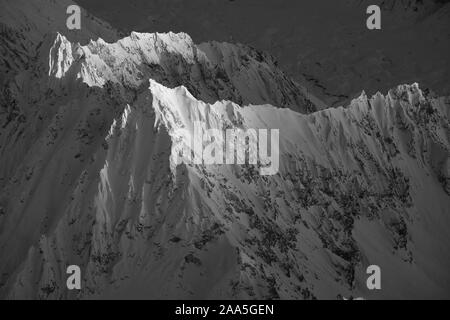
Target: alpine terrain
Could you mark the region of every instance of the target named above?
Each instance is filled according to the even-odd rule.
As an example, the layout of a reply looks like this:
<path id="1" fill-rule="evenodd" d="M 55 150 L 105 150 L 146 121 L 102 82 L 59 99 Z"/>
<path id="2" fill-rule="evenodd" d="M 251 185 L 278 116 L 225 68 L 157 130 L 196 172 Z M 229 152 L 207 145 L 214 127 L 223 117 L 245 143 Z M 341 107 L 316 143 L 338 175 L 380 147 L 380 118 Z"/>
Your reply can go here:
<path id="1" fill-rule="evenodd" d="M 80 31 L 67 31 L 65 24 L 67 2 L 47 0 L 15 1 L 0 0 L 1 49 L 0 134 L 0 299 L 103 299 L 107 298 L 186 299 L 339 299 L 359 296 L 367 299 L 450 298 L 450 120 L 450 97 L 440 97 L 416 83 L 398 85 L 385 92 L 368 95 L 363 92 L 345 107 L 330 107 L 280 70 L 272 56 L 241 44 L 206 42 L 198 45 L 185 33 L 130 33 L 122 36 L 106 23 L 83 12 L 89 22 Z M 210 129 L 279 130 L 279 171 L 274 175 L 261 175 L 259 170 L 267 164 L 218 164 L 176 163 L 175 158 L 181 149 L 189 149 L 196 122 L 204 124 L 204 146 L 211 144 Z M 370 291 L 366 285 L 366 268 L 378 264 L 382 273 L 382 289 Z M 82 290 L 68 290 L 66 268 L 76 264 L 82 269 Z"/>

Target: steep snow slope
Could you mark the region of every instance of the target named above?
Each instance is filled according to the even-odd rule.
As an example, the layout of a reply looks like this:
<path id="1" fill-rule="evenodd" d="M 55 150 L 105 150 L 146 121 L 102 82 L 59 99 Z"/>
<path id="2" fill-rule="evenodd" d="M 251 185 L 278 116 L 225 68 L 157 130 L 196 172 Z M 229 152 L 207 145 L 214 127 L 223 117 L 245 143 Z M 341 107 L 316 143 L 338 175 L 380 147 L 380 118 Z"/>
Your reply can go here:
<path id="1" fill-rule="evenodd" d="M 244 47 L 215 43 L 205 47 L 207 54 L 198 48 L 186 34 L 145 34 L 133 33 L 129 36 L 111 45 L 100 39 L 83 46 L 72 43 L 58 33 L 53 40 L 49 37 L 42 43 L 36 56 L 32 61 L 32 67 L 22 72 L 4 88 L 1 103 L 0 124 L 4 130 L 0 136 L 1 153 L 4 157 L 0 169 L 0 187 L 14 174 L 20 162 L 17 161 L 35 141 L 36 136 L 43 127 L 41 119 L 55 116 L 57 110 L 48 104 L 62 103 L 57 99 L 78 94 L 73 84 L 79 82 L 93 88 L 105 88 L 108 92 L 120 89 L 121 99 L 127 102 L 132 101 L 141 90 L 145 90 L 150 77 L 170 87 L 184 84 L 199 99 L 209 102 L 225 99 L 245 103 L 271 103 L 305 112 L 324 107 L 300 86 L 289 79 L 272 64 L 270 58 Z M 39 119 L 34 128 L 35 134 L 27 132 L 30 121 L 33 122 Z M 226 58 L 221 54 L 222 50 L 227 53 Z"/>
<path id="2" fill-rule="evenodd" d="M 0 298 L 8 298 L 266 298 L 335 298 L 352 295 L 370 298 L 449 298 L 449 187 L 450 171 L 448 131 L 449 101 L 421 91 L 417 85 L 402 86 L 369 99 L 363 94 L 346 108 L 330 109 L 306 115 L 292 111 L 310 112 L 324 105 L 278 70 L 272 58 L 246 46 L 214 42 L 196 46 L 186 33 L 151 34 L 134 33 L 112 44 L 99 39 L 80 46 L 63 35 L 34 35 L 36 50 L 28 54 L 23 46 L 24 63 L 5 67 L 12 71 L 0 97 Z M 272 176 L 260 176 L 258 167 L 250 165 L 175 165 L 174 154 L 188 139 L 177 129 L 189 129 L 198 119 L 209 128 L 272 128 L 280 130 L 280 173 Z M 365 288 L 365 268 L 372 263 L 382 267 L 382 291 L 368 292 Z M 66 288 L 66 266 L 76 264 L 82 268 L 83 290 L 69 292 Z M 34 33 L 33 28 L 12 27 L 16 43 L 11 47 L 6 36 L 0 48 L 9 48 L 15 62 L 26 32 Z M 25 15 L 21 20 L 44 29 L 35 20 L 48 11 L 57 16 L 60 11 L 42 10 L 38 15 L 29 2 L 19 2 Z M 41 0 L 42 7 L 56 2 Z M 50 24 L 49 32 L 60 27 Z"/>
<path id="3" fill-rule="evenodd" d="M 444 0 L 374 0 L 348 0 L 344 1 L 328 0 L 241 0 L 237 1 L 221 0 L 198 0 L 194 1 L 160 0 L 144 1 L 138 0 L 118 1 L 112 6 L 109 0 L 78 0 L 87 8 L 118 28 L 146 32 L 184 31 L 190 34 L 196 42 L 215 40 L 246 43 L 272 54 L 279 62 L 281 67 L 289 75 L 304 85 L 308 84 L 311 91 L 330 105 L 336 106 L 346 104 L 363 90 L 372 95 L 379 90 L 386 91 L 400 83 L 420 82 L 423 87 L 433 88 L 441 95 L 450 95 L 449 77 L 450 27 L 450 4 Z M 382 31 L 369 31 L 366 27 L 366 7 L 372 4 L 382 4 Z"/>
<path id="4" fill-rule="evenodd" d="M 204 76 L 219 64 L 226 78 L 241 49 L 213 44 L 197 48 L 186 34 L 134 34 L 113 44 L 99 40 L 80 47 L 61 36 L 42 44 L 35 68 L 18 76 L 10 86 L 9 102 L 19 114 L 7 114 L 0 133 L 0 297 L 14 298 L 331 298 L 362 296 L 369 298 L 449 298 L 450 292 L 449 178 L 449 102 L 447 98 L 435 98 L 414 85 L 396 87 L 385 96 L 378 94 L 369 99 L 363 94 L 347 108 L 329 109 L 306 115 L 268 105 L 241 106 L 222 99 L 228 95 L 246 101 L 265 98 L 244 86 L 259 57 L 249 57 L 249 69 L 236 78 L 231 77 L 221 91 L 216 77 Z M 256 165 L 174 165 L 173 154 L 186 140 L 176 129 L 189 129 L 199 119 L 208 128 L 259 128 L 280 130 L 280 172 L 272 176 L 261 176 Z M 382 266 L 382 291 L 370 292 L 365 287 L 365 268 L 372 263 Z M 65 288 L 66 266 L 76 264 L 82 268 L 83 290 L 71 293 Z M 188 83 L 189 87 L 168 88 L 180 82 Z M 267 97 L 274 100 L 284 94 L 277 91 Z M 199 99 L 220 101 L 210 104 Z"/>

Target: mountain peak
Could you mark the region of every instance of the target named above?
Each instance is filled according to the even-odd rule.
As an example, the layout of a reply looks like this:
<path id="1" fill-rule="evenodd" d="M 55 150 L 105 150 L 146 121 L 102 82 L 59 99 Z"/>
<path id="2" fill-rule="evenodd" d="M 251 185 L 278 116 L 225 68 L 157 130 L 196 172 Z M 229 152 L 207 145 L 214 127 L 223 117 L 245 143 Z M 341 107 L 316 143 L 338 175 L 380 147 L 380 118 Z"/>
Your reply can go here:
<path id="1" fill-rule="evenodd" d="M 49 34 L 45 23 L 29 40 L 24 40 L 34 24 L 49 18 L 51 27 L 63 17 L 49 17 L 59 2 L 39 0 L 32 4 L 19 0 L 27 17 L 22 21 L 8 20 L 8 40 L 0 44 L 9 50 L 2 68 L 9 71 L 0 98 L 0 298 L 39 299 L 142 298 L 167 299 L 334 299 L 351 296 L 371 298 L 448 298 L 450 290 L 450 233 L 449 119 L 450 99 L 434 96 L 416 84 L 397 86 L 386 94 L 361 95 L 345 107 L 328 108 L 304 88 L 281 72 L 272 56 L 241 44 L 213 42 L 196 45 L 186 33 L 136 33 L 116 40 L 105 37 L 83 43 L 62 32 Z M 383 290 L 370 291 L 366 286 L 367 266 L 375 264 L 383 268 Z M 82 291 L 68 290 L 66 266 L 77 265 L 82 271 Z M 240 137 L 245 149 L 235 150 L 234 142 Z M 36 3 L 47 3 L 49 11 L 34 8 Z M 21 45 L 33 43 L 31 53 Z M 179 162 L 178 154 L 186 155 L 186 161 Z M 7 1 L 8 13 L 16 5 Z"/>

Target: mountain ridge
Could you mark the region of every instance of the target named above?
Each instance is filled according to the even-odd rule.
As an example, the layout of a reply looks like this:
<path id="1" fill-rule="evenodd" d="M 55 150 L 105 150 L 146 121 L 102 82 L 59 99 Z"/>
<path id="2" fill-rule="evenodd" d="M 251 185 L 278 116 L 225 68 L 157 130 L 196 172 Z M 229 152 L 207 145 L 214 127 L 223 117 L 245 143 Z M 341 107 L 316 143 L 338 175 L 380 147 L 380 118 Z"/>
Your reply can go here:
<path id="1" fill-rule="evenodd" d="M 20 71 L 8 85 L 8 95 L 3 95 L 0 134 L 0 297 L 12 299 L 84 299 L 107 298 L 200 299 L 338 299 L 357 295 L 370 299 L 395 298 L 449 298 L 450 290 L 449 266 L 450 186 L 449 97 L 438 97 L 414 84 L 400 86 L 369 98 L 365 93 L 345 107 L 323 109 L 303 88 L 287 78 L 270 59 L 244 46 L 219 43 L 195 45 L 187 34 L 133 34 L 110 44 L 98 39 L 81 46 L 58 33 L 45 39 L 28 69 Z M 277 175 L 260 176 L 257 165 L 221 165 L 173 164 L 173 154 L 188 141 L 173 129 L 189 129 L 199 119 L 207 128 L 280 129 L 280 167 Z M 82 269 L 82 291 L 69 291 L 66 286 L 66 266 L 76 264 Z M 373 263 L 382 269 L 382 290 L 371 291 L 366 288 L 366 268 Z"/>

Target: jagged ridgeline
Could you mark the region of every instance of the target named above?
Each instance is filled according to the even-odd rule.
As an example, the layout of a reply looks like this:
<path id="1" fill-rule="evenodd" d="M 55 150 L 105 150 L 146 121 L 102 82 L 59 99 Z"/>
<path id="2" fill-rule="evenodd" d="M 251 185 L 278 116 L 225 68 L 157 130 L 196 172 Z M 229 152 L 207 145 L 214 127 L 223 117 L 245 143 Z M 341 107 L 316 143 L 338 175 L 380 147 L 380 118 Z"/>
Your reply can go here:
<path id="1" fill-rule="evenodd" d="M 450 293 L 450 248 L 449 99 L 422 91 L 417 84 L 397 86 L 386 94 L 367 97 L 364 93 L 345 108 L 324 109 L 324 105 L 277 69 L 271 57 L 241 45 L 214 43 L 195 45 L 185 33 L 149 34 L 135 33 L 111 43 L 99 39 L 80 46 L 60 33 L 45 36 L 26 68 L 20 67 L 5 85 L 0 118 L 0 298 L 74 299 L 79 298 L 258 298 L 306 299 L 363 296 L 367 298 L 448 298 Z M 186 143 L 186 137 L 178 135 L 179 129 L 191 129 L 194 122 L 201 122 L 209 129 L 279 129 L 280 166 L 277 175 L 261 176 L 256 165 L 219 165 L 173 164 L 173 153 Z M 366 286 L 366 268 L 373 263 L 382 268 L 382 291 L 370 292 Z M 82 271 L 82 291 L 67 291 L 66 266 L 79 265 Z"/>

